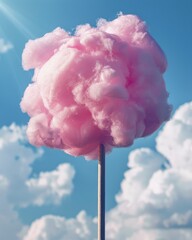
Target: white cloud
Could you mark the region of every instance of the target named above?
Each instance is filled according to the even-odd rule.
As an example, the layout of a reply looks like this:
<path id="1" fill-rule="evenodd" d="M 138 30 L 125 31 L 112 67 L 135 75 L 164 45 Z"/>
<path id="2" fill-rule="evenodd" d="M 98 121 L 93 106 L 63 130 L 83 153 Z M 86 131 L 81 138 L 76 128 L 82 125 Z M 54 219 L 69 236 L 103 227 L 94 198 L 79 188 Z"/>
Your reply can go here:
<path id="1" fill-rule="evenodd" d="M 191 226 L 192 228 L 192 177 L 191 173 L 192 169 L 192 103 L 187 103 L 178 109 L 173 117 L 165 126 L 157 138 L 157 148 L 160 153 L 147 149 L 139 149 L 134 151 L 130 154 L 128 166 L 132 169 L 127 171 L 121 185 L 121 191 L 117 196 L 118 205 L 108 213 L 108 231 L 111 232 L 111 239 L 140 239 L 142 234 L 142 239 L 149 239 L 156 240 L 161 239 L 165 240 L 172 239 L 179 239 L 188 240 L 192 235 Z"/>
<path id="2" fill-rule="evenodd" d="M 20 231 L 24 228 L 15 209 L 32 204 L 36 205 L 49 204 L 55 204 L 60 202 L 63 198 L 71 193 L 73 187 L 72 182 L 75 173 L 73 168 L 68 164 L 62 164 L 57 167 L 57 169 L 49 172 L 41 172 L 37 178 L 28 178 L 32 173 L 32 163 L 38 158 L 42 156 L 43 152 L 42 150 L 34 151 L 27 143 L 25 132 L 26 128 L 17 126 L 14 124 L 8 127 L 5 126 L 0 129 L 0 198 L 0 233 L 1 239 L 12 240 L 16 240 L 20 239 L 19 235 Z"/>
<path id="3" fill-rule="evenodd" d="M 142 148 L 131 152 L 129 157 L 128 168 L 130 168 L 131 169 L 124 173 L 124 179 L 121 184 L 121 189 L 122 191 L 116 196 L 117 202 L 121 203 L 122 202 L 126 202 L 130 205 L 134 204 L 143 193 L 143 192 L 146 188 L 148 185 L 150 180 L 154 173 L 155 172 L 161 168 L 165 163 L 165 159 L 160 155 L 151 150 L 146 148 Z"/>
<path id="4" fill-rule="evenodd" d="M 6 41 L 2 38 L 0 38 L 0 54 L 8 52 L 9 50 L 13 48 L 13 47 L 12 43 Z"/>
<path id="5" fill-rule="evenodd" d="M 16 205 L 20 203 L 21 197 L 21 193 L 25 192 L 26 190 L 24 183 L 27 177 L 31 173 L 31 169 L 30 164 L 42 153 L 33 151 L 24 145 L 25 141 L 25 127 L 17 127 L 14 123 L 9 127 L 2 127 L 0 130 L 0 193 L 0 235 L 2 239 L 14 240 L 18 239 L 17 235 L 20 230 L 22 226 L 17 213 L 14 209 Z"/>
<path id="6" fill-rule="evenodd" d="M 48 215 L 41 218 L 35 221 L 31 226 L 28 232 L 24 238 L 23 240 L 51 240 L 55 239 L 60 240 L 68 239 L 77 240 L 83 239 L 84 240 L 96 240 L 96 232 L 97 226 L 93 219 L 89 218 L 84 211 L 82 211 L 75 217 L 77 218 L 70 219 L 66 219 L 62 217 Z"/>
<path id="7" fill-rule="evenodd" d="M 157 141 L 157 150 L 166 157 L 174 168 L 182 168 L 189 169 L 189 167 L 192 171 L 192 162 L 191 158 L 192 154 L 192 102 L 189 102 L 180 107 L 176 112 L 173 117 L 171 121 L 168 122 L 165 126 L 163 130 L 159 135 L 156 141 Z"/>
<path id="8" fill-rule="evenodd" d="M 14 240 L 19 240 L 18 235 L 22 227 L 22 224 L 19 218 L 17 213 L 15 211 L 13 206 L 9 203 L 7 201 L 2 195 L 1 191 L 0 193 L 1 194 L 0 207 L 0 233 L 1 239 Z"/>
<path id="9" fill-rule="evenodd" d="M 190 225 L 188 226 L 192 225 L 192 210 L 190 210 L 186 211 L 186 212 L 182 214 L 183 213 L 179 214 L 181 213 L 175 213 L 169 218 L 165 221 L 164 222 L 165 227 L 169 228 L 170 227 L 185 226 Z"/>
<path id="10" fill-rule="evenodd" d="M 0 233 L 1 239 L 8 239 L 13 240 L 13 239 L 17 240 L 17 234 L 20 230 L 22 226 L 17 214 L 14 210 L 13 207 L 13 205 L 7 202 L 7 190 L 9 187 L 9 183 L 6 177 L 0 175 Z"/>
<path id="11" fill-rule="evenodd" d="M 165 126 L 157 138 L 157 149 L 159 152 L 144 148 L 132 151 L 129 157 L 128 168 L 124 175 L 124 178 L 121 184 L 121 191 L 116 195 L 117 206 L 106 213 L 106 240 L 118 239 L 123 240 L 168 240 L 172 239 L 183 240 L 188 240 L 192 238 L 192 173 L 192 147 L 191 143 L 192 139 L 192 102 L 182 106 Z M 79 225 L 78 224 L 77 217 L 72 219 L 58 218 L 55 216 L 45 216 L 32 224 L 24 240 L 37 240 L 70 239 L 79 240 L 83 237 L 75 233 L 78 225 L 79 231 L 82 234 L 85 225 L 87 231 L 95 234 L 94 236 L 85 235 L 83 239 L 96 240 L 95 219 L 89 219 L 90 224 Z M 50 230 L 49 219 L 54 228 Z M 59 220 L 60 224 L 56 224 Z"/>
<path id="12" fill-rule="evenodd" d="M 153 151 L 145 148 L 135 150 L 130 153 L 128 164 L 128 170 L 125 172 L 120 191 L 116 196 L 117 206 L 106 213 L 106 240 L 118 239 L 123 240 L 168 240 L 172 239 L 183 240 L 189 240 L 192 236 L 192 165 L 191 143 L 192 137 L 192 103 L 188 103 L 179 108 L 171 120 L 165 126 L 157 138 L 157 151 Z M 68 239 L 79 240 L 83 239 L 88 240 L 92 240 L 97 238 L 97 229 L 96 218 L 91 218 L 83 210 L 74 218 L 67 219 L 63 217 L 47 215 L 33 222 L 30 227 L 23 226 L 15 209 L 24 206 L 32 204 L 38 205 L 51 204 L 59 204 L 62 198 L 71 193 L 74 170 L 69 164 L 61 164 L 53 171 L 40 173 L 38 177 L 34 178 L 29 178 L 32 172 L 31 165 L 36 158 L 41 157 L 43 151 L 35 151 L 26 145 L 25 127 L 19 127 L 13 124 L 9 127 L 4 127 L 0 129 L 0 215 L 0 233 L 2 239 L 15 240 L 51 240 L 55 239 L 59 240 Z M 23 238 L 18 235 L 23 228 Z"/>
<path id="13" fill-rule="evenodd" d="M 30 195 L 30 199 L 31 203 L 41 206 L 47 203 L 50 204 L 59 204 L 60 202 L 63 198 L 71 193 L 73 188 L 72 180 L 74 176 L 75 172 L 73 168 L 70 164 L 62 164 L 58 166 L 56 170 L 49 172 L 41 172 L 38 178 L 33 178 L 29 179 L 26 183 L 28 187 Z"/>
<path id="14" fill-rule="evenodd" d="M 151 230 L 143 230 L 135 232 L 129 240 L 141 240 L 139 239 L 146 240 L 168 240 L 172 239 L 179 240 L 191 240 L 192 232 L 192 230 L 190 229 L 155 229 Z"/>
<path id="15" fill-rule="evenodd" d="M 36 159 L 42 155 L 42 150 L 37 151 L 33 151 L 32 148 L 26 146 L 26 142 L 25 127 L 19 127 L 13 124 L 9 127 L 4 126 L 0 130 L 0 157 L 1 155 L 0 164 L 0 175 L 7 179 L 9 185 L 9 189 L 10 189 L 7 193 L 7 197 L 10 202 L 14 204 L 19 204 L 24 201 L 25 193 L 28 191 L 25 182 L 28 177 L 32 171 L 31 165 Z"/>

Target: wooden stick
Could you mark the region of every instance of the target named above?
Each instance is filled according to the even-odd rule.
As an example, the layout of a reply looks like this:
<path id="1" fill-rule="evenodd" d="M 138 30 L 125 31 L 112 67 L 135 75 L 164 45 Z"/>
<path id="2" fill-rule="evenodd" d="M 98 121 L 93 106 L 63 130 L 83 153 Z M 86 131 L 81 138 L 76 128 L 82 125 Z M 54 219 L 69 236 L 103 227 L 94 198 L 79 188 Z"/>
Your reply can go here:
<path id="1" fill-rule="evenodd" d="M 99 146 L 99 150 L 98 169 L 98 240 L 105 240 L 105 148 L 103 144 L 100 144 Z"/>

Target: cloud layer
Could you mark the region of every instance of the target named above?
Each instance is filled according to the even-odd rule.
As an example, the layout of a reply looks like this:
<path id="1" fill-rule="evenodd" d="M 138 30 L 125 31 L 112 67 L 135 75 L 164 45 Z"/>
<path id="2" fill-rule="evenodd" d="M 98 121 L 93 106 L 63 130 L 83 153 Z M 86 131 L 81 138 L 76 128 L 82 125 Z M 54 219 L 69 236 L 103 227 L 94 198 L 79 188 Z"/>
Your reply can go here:
<path id="1" fill-rule="evenodd" d="M 34 222 L 33 223 L 30 228 L 23 240 L 43 240 L 41 239 L 50 240 L 56 239 L 59 240 L 70 239 L 77 240 L 75 239 L 84 240 L 96 240 L 97 238 L 96 228 L 97 229 L 96 221 L 95 221 L 89 217 L 87 215 L 84 211 L 82 211 L 75 217 L 77 218 L 70 219 L 66 219 L 62 217 L 55 216 L 49 215 L 43 217 Z"/>
<path id="2" fill-rule="evenodd" d="M 106 213 L 106 240 L 118 239 L 127 240 L 150 240 L 168 240 L 172 239 L 183 240 L 189 240 L 192 236 L 192 175 L 192 155 L 185 154 L 191 152 L 192 146 L 192 102 L 185 104 L 178 109 L 172 119 L 168 122 L 160 133 L 157 138 L 157 151 L 145 148 L 135 150 L 130 153 L 128 164 L 128 170 L 124 173 L 124 178 L 121 184 L 121 191 L 116 195 L 117 206 Z M 86 239 L 96 239 L 96 218 L 91 220 L 84 211 L 82 214 L 84 219 L 83 224 L 80 225 L 76 218 L 72 219 L 59 218 L 55 216 L 46 216 L 34 222 L 26 235 L 25 240 L 32 240 L 34 235 L 36 240 L 44 239 L 47 240 L 54 240 L 58 235 L 58 239 L 71 239 L 75 240 Z M 59 226 L 55 232 L 50 233 L 49 222 L 51 218 L 51 224 Z M 57 225 L 57 221 L 62 222 L 62 226 Z M 37 234 L 34 229 L 39 229 Z M 93 232 L 95 235 L 88 235 Z M 83 239 L 81 234 L 85 234 Z M 86 228 L 87 235 L 84 233 Z"/>
<path id="3" fill-rule="evenodd" d="M 57 167 L 57 169 L 49 172 L 41 172 L 40 175 L 35 178 L 28 177 L 32 174 L 32 169 L 31 164 L 38 158 L 42 156 L 43 152 L 42 150 L 35 151 L 27 145 L 26 134 L 26 127 L 19 127 L 13 124 L 8 127 L 5 126 L 0 129 L 0 194 L 0 235 L 2 239 L 13 240 L 19 239 L 19 233 L 23 227 L 15 208 L 16 209 L 30 205 L 57 204 L 66 196 L 71 193 L 73 186 L 72 181 L 75 172 L 71 165 L 67 164 L 62 164 Z"/>
<path id="4" fill-rule="evenodd" d="M 112 209 L 106 213 L 106 240 L 120 239 L 125 240 L 147 240 L 168 240 L 172 239 L 183 240 L 190 240 L 192 235 L 192 178 L 191 174 L 192 170 L 192 159 L 190 154 L 192 147 L 192 102 L 185 104 L 178 109 L 171 120 L 167 123 L 157 137 L 157 151 L 145 148 L 138 149 L 131 152 L 129 156 L 128 167 L 121 184 L 120 192 L 116 196 L 117 205 Z M 25 133 L 26 128 L 17 126 L 14 124 L 8 127 L 2 127 L 0 130 L 0 194 L 0 234 L 3 239 L 14 240 L 51 240 L 56 239 L 61 240 L 65 239 L 82 240 L 93 240 L 97 239 L 97 219 L 89 217 L 85 211 L 81 211 L 76 217 L 68 219 L 60 216 L 46 215 L 39 219 L 37 219 L 29 226 L 25 226 L 21 221 L 16 209 L 26 206 L 35 205 L 42 206 L 45 204 L 59 204 L 63 197 L 71 193 L 73 187 L 72 182 L 74 175 L 74 169 L 68 164 L 61 164 L 54 171 L 40 173 L 37 177 L 30 177 L 32 172 L 31 164 L 43 154 L 42 150 L 35 151 L 27 145 Z"/>
<path id="5" fill-rule="evenodd" d="M 129 157 L 128 167 L 131 168 L 125 174 L 121 186 L 121 191 L 116 197 L 118 203 L 117 207 L 110 211 L 108 217 L 108 230 L 111 235 L 111 239 L 130 239 L 139 240 L 140 238 L 157 240 L 158 239 L 166 240 L 175 238 L 178 239 L 189 239 L 192 235 L 192 186 L 192 158 L 190 154 L 192 147 L 192 102 L 182 105 L 178 110 L 173 117 L 165 126 L 156 139 L 158 153 L 148 149 L 139 149 L 132 152 Z"/>
<path id="6" fill-rule="evenodd" d="M 60 164 L 57 168 L 56 170 L 49 172 L 41 172 L 38 178 L 32 178 L 28 180 L 27 180 L 26 184 L 28 188 L 29 192 L 29 196 L 30 202 L 36 205 L 40 206 L 46 204 L 59 204 L 63 197 L 67 196 L 68 195 L 72 192 L 73 187 L 72 180 L 74 176 L 74 169 L 68 164 Z"/>

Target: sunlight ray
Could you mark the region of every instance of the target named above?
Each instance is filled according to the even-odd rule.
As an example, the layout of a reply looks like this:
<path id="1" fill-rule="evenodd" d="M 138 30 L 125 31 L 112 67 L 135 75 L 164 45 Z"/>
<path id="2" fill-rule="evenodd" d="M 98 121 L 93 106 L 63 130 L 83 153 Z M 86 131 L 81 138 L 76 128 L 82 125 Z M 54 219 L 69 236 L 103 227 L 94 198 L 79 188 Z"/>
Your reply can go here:
<path id="1" fill-rule="evenodd" d="M 7 5 L 4 3 L 0 2 L 0 12 L 2 12 L 16 28 L 24 35 L 28 38 L 30 37 L 34 37 L 34 36 L 29 30 L 22 22 L 26 21 L 25 20 L 24 18 L 23 20 L 23 16 L 21 16 L 11 8 Z"/>

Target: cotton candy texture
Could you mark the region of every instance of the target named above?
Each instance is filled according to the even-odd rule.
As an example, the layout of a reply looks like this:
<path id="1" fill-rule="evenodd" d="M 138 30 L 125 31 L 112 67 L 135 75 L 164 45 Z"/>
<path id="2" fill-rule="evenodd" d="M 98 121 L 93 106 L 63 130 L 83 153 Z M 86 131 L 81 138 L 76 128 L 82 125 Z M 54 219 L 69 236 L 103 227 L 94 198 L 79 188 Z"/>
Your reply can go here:
<path id="1" fill-rule="evenodd" d="M 152 133 L 165 121 L 169 119 L 171 107 L 167 102 L 168 94 L 166 90 L 163 77 L 167 64 L 165 55 L 147 30 L 146 24 L 135 15 L 122 15 L 110 22 L 102 19 L 98 22 L 97 27 L 93 28 L 88 24 L 77 27 L 75 34 L 71 35 L 59 27 L 39 39 L 31 40 L 26 44 L 22 57 L 23 66 L 25 70 L 34 69 L 34 75 L 31 83 L 25 91 L 21 104 L 22 111 L 27 112 L 30 117 L 27 132 L 30 143 L 36 146 L 45 146 L 61 149 L 70 154 L 76 156 L 82 155 L 88 159 L 96 159 L 98 154 L 98 145 L 101 143 L 105 145 L 106 151 L 110 151 L 113 147 L 124 147 L 132 145 L 135 139 L 146 136 Z"/>

